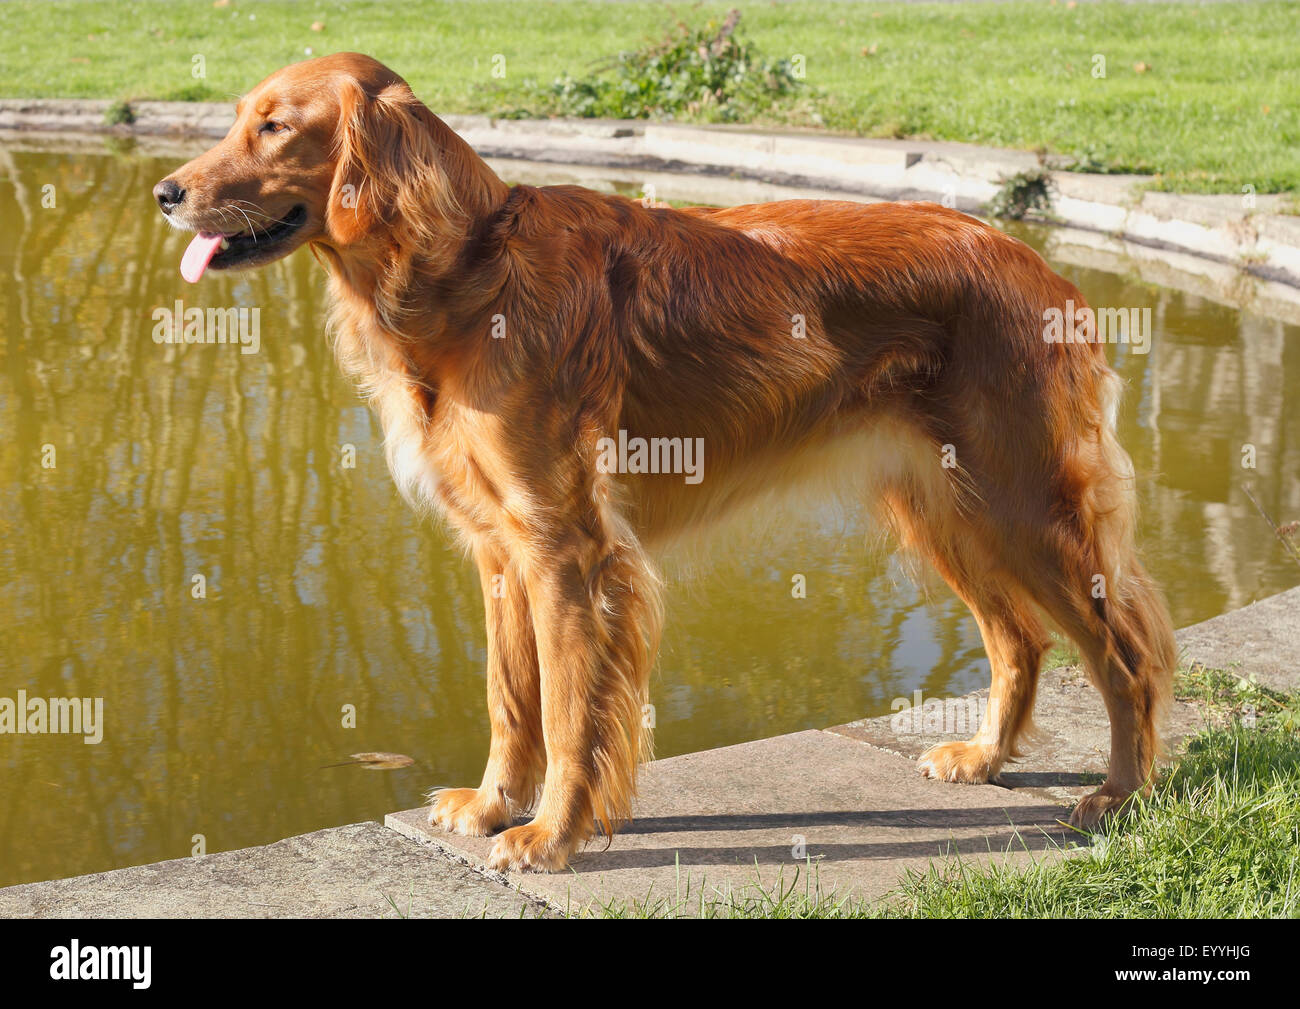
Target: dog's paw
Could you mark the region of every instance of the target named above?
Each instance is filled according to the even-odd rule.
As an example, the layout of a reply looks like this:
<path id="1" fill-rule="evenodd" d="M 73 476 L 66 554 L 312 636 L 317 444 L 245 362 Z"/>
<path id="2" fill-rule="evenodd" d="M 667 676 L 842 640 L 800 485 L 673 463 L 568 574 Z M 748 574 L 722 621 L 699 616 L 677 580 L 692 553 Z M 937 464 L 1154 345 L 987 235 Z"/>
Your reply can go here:
<path id="1" fill-rule="evenodd" d="M 428 818 L 430 823 L 451 833 L 469 836 L 485 836 L 493 833 L 510 822 L 510 814 L 506 805 L 497 795 L 485 800 L 481 789 L 467 788 L 448 788 L 435 791 L 430 797 L 431 802 Z"/>
<path id="2" fill-rule="evenodd" d="M 497 838 L 488 859 L 488 866 L 499 871 L 540 872 L 560 872 L 567 866 L 568 856 L 574 845 L 560 840 L 555 834 L 536 821 L 508 829 Z"/>
<path id="3" fill-rule="evenodd" d="M 933 746 L 923 753 L 917 765 L 921 775 L 943 781 L 977 784 L 986 783 L 996 773 L 1000 763 L 997 759 L 996 747 L 967 742 L 950 742 Z"/>
<path id="4" fill-rule="evenodd" d="M 1130 807 L 1126 806 L 1132 797 L 1132 793 L 1111 789 L 1104 785 L 1102 788 L 1082 798 L 1071 813 L 1068 821 L 1071 826 L 1091 832 L 1099 832 Z"/>

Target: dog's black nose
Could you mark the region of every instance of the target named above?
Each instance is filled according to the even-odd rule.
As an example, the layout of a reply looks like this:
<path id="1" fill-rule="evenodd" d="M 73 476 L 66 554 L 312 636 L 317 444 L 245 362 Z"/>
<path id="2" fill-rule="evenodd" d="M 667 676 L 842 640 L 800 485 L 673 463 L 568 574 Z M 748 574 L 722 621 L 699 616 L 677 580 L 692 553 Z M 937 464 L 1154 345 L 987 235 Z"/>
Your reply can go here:
<path id="1" fill-rule="evenodd" d="M 173 179 L 165 179 L 156 185 L 153 190 L 153 194 L 164 214 L 169 214 L 184 200 L 186 193 Z"/>

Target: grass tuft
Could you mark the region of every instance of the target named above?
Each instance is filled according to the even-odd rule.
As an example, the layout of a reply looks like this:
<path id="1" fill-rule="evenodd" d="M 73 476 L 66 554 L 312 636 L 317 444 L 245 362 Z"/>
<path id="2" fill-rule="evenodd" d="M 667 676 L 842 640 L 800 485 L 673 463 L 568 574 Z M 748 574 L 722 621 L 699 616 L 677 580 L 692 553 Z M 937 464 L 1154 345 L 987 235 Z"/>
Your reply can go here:
<path id="1" fill-rule="evenodd" d="M 1246 728 L 1236 722 L 1227 728 L 1209 730 L 1190 741 L 1185 754 L 1149 800 L 1136 799 L 1128 816 L 1109 833 L 1064 859 L 1039 861 L 1026 870 L 1006 866 L 953 863 L 932 866 L 927 873 L 910 873 L 881 911 L 884 917 L 943 918 L 1230 918 L 1295 917 L 1300 910 L 1296 874 L 1300 848 L 1300 738 L 1291 733 Z"/>
<path id="2" fill-rule="evenodd" d="M 1047 216 L 1051 214 L 1054 189 L 1050 174 L 1045 169 L 1033 169 L 1000 179 L 1001 189 L 988 203 L 987 210 L 992 216 L 1005 219 L 1019 220 L 1032 213 L 1038 216 Z"/>
<path id="3" fill-rule="evenodd" d="M 129 103 L 123 99 L 111 104 L 105 111 L 104 119 L 108 125 L 128 125 L 134 123 L 136 119 L 134 111 Z"/>
<path id="4" fill-rule="evenodd" d="M 730 122 L 750 120 L 779 106 L 802 85 L 790 60 L 768 58 L 737 32 L 741 13 L 732 9 L 721 23 L 713 19 L 695 29 L 680 21 L 669 28 L 661 39 L 597 64 L 587 76 L 575 77 L 566 72 L 546 87 L 531 86 L 521 114 L 630 119 L 672 119 L 684 117 L 699 121 Z"/>

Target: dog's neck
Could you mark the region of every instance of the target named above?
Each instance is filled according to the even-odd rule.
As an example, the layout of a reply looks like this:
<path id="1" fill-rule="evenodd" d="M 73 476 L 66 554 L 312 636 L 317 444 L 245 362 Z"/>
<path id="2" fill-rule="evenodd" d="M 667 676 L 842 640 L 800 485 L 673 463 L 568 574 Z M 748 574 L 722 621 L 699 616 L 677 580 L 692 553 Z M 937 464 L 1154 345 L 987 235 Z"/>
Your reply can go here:
<path id="1" fill-rule="evenodd" d="M 482 251 L 485 233 L 507 204 L 510 189 L 454 131 L 421 105 L 418 110 L 419 127 L 428 131 L 439 152 L 437 177 L 428 186 L 412 187 L 407 205 L 367 230 L 356 243 L 322 248 L 330 273 L 331 325 L 341 366 L 375 402 L 387 431 L 417 423 L 416 413 L 427 417 L 453 374 L 464 371 L 477 345 L 471 320 L 482 319 L 484 307 L 497 295 L 499 286 L 485 271 L 469 269 L 467 263 Z"/>
<path id="2" fill-rule="evenodd" d="M 417 270 L 423 282 L 436 284 L 455 270 L 461 251 L 483 222 L 492 218 L 507 201 L 509 188 L 460 136 L 423 105 L 413 100 L 409 128 L 419 138 L 411 142 L 423 158 L 423 164 L 404 165 L 406 176 L 388 184 L 395 194 L 387 204 L 369 210 L 365 229 L 353 242 L 327 245 L 332 272 L 350 287 L 367 296 L 394 279 L 400 280 L 405 267 Z M 360 200 L 370 198 L 365 179 L 360 184 Z"/>
<path id="3" fill-rule="evenodd" d="M 436 165 L 402 184 L 400 199 L 393 206 L 383 207 L 359 239 L 344 245 L 329 244 L 321 248 L 330 271 L 335 325 L 341 337 L 346 329 L 367 340 L 382 339 L 405 349 L 417 344 L 426 357 L 452 350 L 457 337 L 455 320 L 473 316 L 491 292 L 466 281 L 464 259 L 481 240 L 485 223 L 494 219 L 506 203 L 510 189 L 460 136 L 418 101 L 411 110 L 420 143 L 428 142 L 437 153 Z M 420 370 L 425 381 L 430 361 L 425 360 Z"/>

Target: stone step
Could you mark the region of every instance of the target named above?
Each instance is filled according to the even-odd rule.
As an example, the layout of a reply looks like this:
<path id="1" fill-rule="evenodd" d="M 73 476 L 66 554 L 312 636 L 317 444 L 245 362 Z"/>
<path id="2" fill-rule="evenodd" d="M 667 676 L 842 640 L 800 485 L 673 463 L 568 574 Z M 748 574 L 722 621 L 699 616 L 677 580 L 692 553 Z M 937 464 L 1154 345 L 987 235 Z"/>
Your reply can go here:
<path id="1" fill-rule="evenodd" d="M 895 889 L 905 869 L 925 871 L 932 859 L 960 853 L 964 857 L 1022 862 L 1034 857 L 1054 857 L 1078 834 L 1060 824 L 1069 807 L 1042 795 L 990 785 L 963 785 L 923 780 L 914 761 L 832 732 L 811 730 L 655 761 L 642 769 L 634 820 L 608 844 L 597 838 L 572 858 L 569 873 L 496 873 L 493 877 L 563 910 L 614 905 L 691 913 L 699 909 L 700 895 L 740 894 L 752 887 L 805 886 L 810 865 L 814 882 L 824 892 L 870 900 Z M 483 867 L 493 839 L 452 836 L 427 824 L 425 808 L 388 815 L 388 827 L 477 867 Z"/>
<path id="2" fill-rule="evenodd" d="M 53 881 L 25 884 L 0 889 L 0 918 L 268 918 L 291 917 L 334 918 L 459 917 L 466 916 L 513 917 L 548 914 L 547 908 L 499 883 L 476 874 L 449 860 L 428 857 L 428 850 L 372 821 L 321 830 L 257 847 L 157 863 Z"/>

